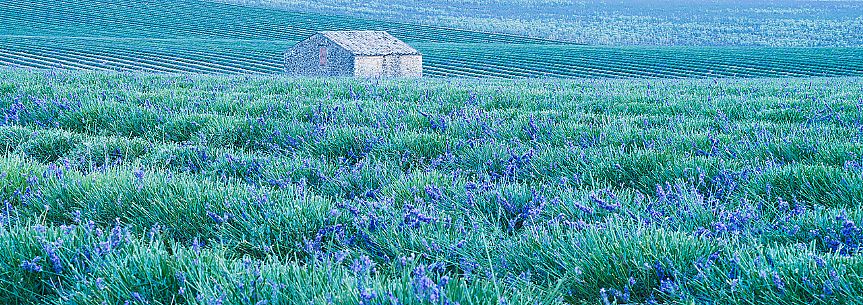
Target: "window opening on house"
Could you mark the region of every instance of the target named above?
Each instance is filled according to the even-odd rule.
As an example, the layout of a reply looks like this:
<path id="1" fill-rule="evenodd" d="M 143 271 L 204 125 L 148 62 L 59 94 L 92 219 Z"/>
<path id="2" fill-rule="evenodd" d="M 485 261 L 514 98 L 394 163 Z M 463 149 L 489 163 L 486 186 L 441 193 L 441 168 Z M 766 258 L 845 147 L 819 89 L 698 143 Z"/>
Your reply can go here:
<path id="1" fill-rule="evenodd" d="M 320 66 L 327 66 L 328 62 L 327 53 L 327 48 L 323 46 L 321 46 L 320 49 Z"/>

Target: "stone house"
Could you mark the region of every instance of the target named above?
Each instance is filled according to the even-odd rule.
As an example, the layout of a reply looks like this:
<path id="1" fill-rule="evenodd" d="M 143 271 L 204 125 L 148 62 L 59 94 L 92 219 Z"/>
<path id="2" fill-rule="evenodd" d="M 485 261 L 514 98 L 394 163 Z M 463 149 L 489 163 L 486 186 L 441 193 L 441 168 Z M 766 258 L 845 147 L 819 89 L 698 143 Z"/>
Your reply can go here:
<path id="1" fill-rule="evenodd" d="M 422 77 L 422 54 L 402 41 L 384 31 L 322 31 L 305 40 L 298 43 L 285 53 L 285 72 L 290 75 L 301 76 L 344 76 L 367 77 Z"/>

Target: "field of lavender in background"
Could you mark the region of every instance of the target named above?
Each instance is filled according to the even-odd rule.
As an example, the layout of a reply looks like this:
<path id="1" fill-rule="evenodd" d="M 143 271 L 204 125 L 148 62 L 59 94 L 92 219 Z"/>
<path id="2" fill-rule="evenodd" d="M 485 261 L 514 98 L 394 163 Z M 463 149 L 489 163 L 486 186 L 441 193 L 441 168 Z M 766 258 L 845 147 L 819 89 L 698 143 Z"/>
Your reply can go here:
<path id="1" fill-rule="evenodd" d="M 831 20 L 829 28 L 809 27 L 804 19 L 788 19 L 791 25 L 753 27 L 745 33 L 728 30 L 727 35 L 742 43 L 753 37 L 770 41 L 757 47 L 726 46 L 715 36 L 687 26 L 662 29 L 662 36 L 688 40 L 688 34 L 721 46 L 703 46 L 693 41 L 674 42 L 672 46 L 609 46 L 600 41 L 587 41 L 591 46 L 530 37 L 415 24 L 411 18 L 393 21 L 354 17 L 338 14 L 325 14 L 280 7 L 232 4 L 197 0 L 14 0 L 0 2 L 0 65 L 27 68 L 189 73 L 270 74 L 283 72 L 283 53 L 295 43 L 323 30 L 385 30 L 423 52 L 424 77 L 518 78 L 552 77 L 565 78 L 666 78 L 863 76 L 863 47 L 843 47 L 847 45 L 858 45 L 862 29 Z M 653 36 L 639 32 L 667 22 L 650 18 L 640 22 L 624 21 L 636 27 L 624 31 L 648 40 Z M 713 29 L 724 31 L 740 26 L 738 21 L 720 20 L 725 26 L 711 25 Z M 500 12 L 516 11 L 514 4 L 500 5 Z M 625 16 L 639 10 L 629 8 L 628 12 L 611 12 L 612 16 Z M 812 44 L 831 47 L 803 48 L 793 46 Z M 847 18 L 848 11 L 827 16 Z M 786 39 L 808 41 L 804 43 L 784 43 Z M 601 22 L 597 27 L 605 29 L 615 27 Z M 692 8 L 691 16 L 700 16 L 697 8 Z M 819 14 L 805 15 L 798 18 L 816 18 Z M 675 15 L 690 16 L 679 10 Z M 569 33 L 579 33 L 570 29 L 563 29 Z M 621 10 L 630 6 L 620 4 Z"/>
<path id="2" fill-rule="evenodd" d="M 448 27 L 540 37 L 592 45 L 630 46 L 635 45 L 666 46 L 704 46 L 843 47 L 863 45 L 863 2 L 852 0 L 825 1 L 787 0 L 758 1 L 746 0 L 682 1 L 639 0 L 635 1 L 507 0 L 332 0 L 309 1 L 288 0 L 217 0 L 227 3 L 352 15 L 368 18 L 415 22 Z"/>
<path id="3" fill-rule="evenodd" d="M 2 70 L 0 76 L 0 203 L 0 303 L 129 304 L 739 304 L 846 304 L 863 302 L 863 226 L 863 120 L 863 84 L 859 78 L 676 80 L 402 80 L 294 79 L 271 76 L 165 75 L 134 73 Z"/>

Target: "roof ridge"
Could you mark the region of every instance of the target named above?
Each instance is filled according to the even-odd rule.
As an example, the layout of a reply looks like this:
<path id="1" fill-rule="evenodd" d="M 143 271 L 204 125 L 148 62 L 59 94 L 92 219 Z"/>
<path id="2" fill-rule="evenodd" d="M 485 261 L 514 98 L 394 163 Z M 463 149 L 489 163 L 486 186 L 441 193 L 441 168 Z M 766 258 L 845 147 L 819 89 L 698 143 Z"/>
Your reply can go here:
<path id="1" fill-rule="evenodd" d="M 386 31 L 364 30 L 348 30 L 346 31 L 320 31 L 317 33 L 355 55 L 366 55 L 370 56 L 391 55 L 421 55 L 421 53 L 403 41 L 392 35 Z"/>

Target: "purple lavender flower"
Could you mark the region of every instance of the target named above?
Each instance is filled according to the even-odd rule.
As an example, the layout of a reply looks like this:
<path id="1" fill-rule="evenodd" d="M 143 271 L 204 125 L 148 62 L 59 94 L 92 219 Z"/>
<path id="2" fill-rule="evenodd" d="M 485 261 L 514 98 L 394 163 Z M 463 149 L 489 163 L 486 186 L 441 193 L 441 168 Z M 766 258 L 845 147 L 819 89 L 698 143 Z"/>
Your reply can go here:
<path id="1" fill-rule="evenodd" d="M 618 209 L 620 208 L 620 204 L 619 204 L 615 202 L 610 202 L 602 199 L 596 194 L 592 194 L 588 197 L 590 197 L 591 201 L 601 208 L 609 212 L 614 212 Z"/>
<path id="2" fill-rule="evenodd" d="M 584 213 L 589 215 L 594 213 L 594 210 L 591 208 L 584 205 L 579 202 L 574 202 L 573 205 L 578 209 Z"/>
<path id="3" fill-rule="evenodd" d="M 159 223 L 155 223 L 148 231 L 148 237 L 150 241 L 154 241 L 158 235 L 159 235 L 162 230 L 162 228 L 160 224 Z"/>
<path id="4" fill-rule="evenodd" d="M 19 101 L 19 97 L 14 97 L 14 101 L 10 107 L 5 111 L 4 116 L 4 120 L 3 125 L 10 125 L 14 123 L 20 123 L 20 114 L 26 111 L 25 106 Z"/>
<path id="5" fill-rule="evenodd" d="M 103 278 L 100 277 L 95 280 L 95 284 L 98 290 L 104 290 L 108 287 L 107 286 Z"/>
<path id="6" fill-rule="evenodd" d="M 74 223 L 79 224 L 81 223 L 81 217 L 82 213 L 80 210 L 76 210 L 72 212 L 71 211 L 71 215 Z"/>
<path id="7" fill-rule="evenodd" d="M 446 130 L 447 126 L 447 123 L 444 117 L 440 116 L 433 115 L 419 110 L 418 112 L 424 117 L 428 120 L 430 128 L 434 131 L 442 132 Z"/>
<path id="8" fill-rule="evenodd" d="M 142 180 L 144 177 L 145 173 L 143 169 L 143 167 L 139 167 L 139 168 L 133 171 L 133 174 L 138 181 Z"/>
<path id="9" fill-rule="evenodd" d="M 200 254 L 202 246 L 203 246 L 199 239 L 197 237 L 193 239 L 192 245 L 192 249 L 196 254 Z"/>
<path id="10" fill-rule="evenodd" d="M 347 257 L 349 253 L 347 250 L 341 250 L 343 251 L 338 251 L 333 254 L 333 258 L 336 264 L 341 264 Z"/>
<path id="11" fill-rule="evenodd" d="M 433 304 L 437 304 L 441 298 L 441 288 L 428 276 L 426 266 L 420 265 L 413 270 L 411 283 L 419 302 L 428 301 Z"/>
<path id="12" fill-rule="evenodd" d="M 437 186 L 433 185 L 426 185 L 425 188 L 425 192 L 428 197 L 434 202 L 438 202 L 444 197 L 443 193 Z"/>
<path id="13" fill-rule="evenodd" d="M 358 285 L 358 292 L 360 299 L 360 303 L 358 304 L 365 305 L 369 305 L 373 304 L 371 301 L 377 297 L 377 293 L 375 291 L 368 287 L 363 287 L 362 285 Z"/>
<path id="14" fill-rule="evenodd" d="M 378 195 L 379 191 L 375 189 L 370 189 L 366 191 L 364 195 L 366 198 L 373 199 L 378 199 Z"/>
<path id="15" fill-rule="evenodd" d="M 50 163 L 47 168 L 44 174 L 43 173 L 43 177 L 48 178 L 62 179 L 64 173 L 63 169 L 56 164 L 54 163 Z"/>
<path id="16" fill-rule="evenodd" d="M 40 234 L 46 234 L 47 230 L 47 228 L 43 225 L 34 225 L 33 228 L 34 231 Z"/>
<path id="17" fill-rule="evenodd" d="M 363 255 L 358 258 L 354 259 L 350 267 L 354 274 L 359 275 L 369 273 L 374 273 L 374 267 L 375 263 L 371 261 L 370 257 Z"/>
<path id="18" fill-rule="evenodd" d="M 601 288 L 600 291 L 600 296 L 603 303 L 603 305 L 611 305 L 611 302 L 609 301 L 609 297 L 607 292 L 605 288 Z"/>
<path id="19" fill-rule="evenodd" d="M 813 258 L 816 263 L 816 266 L 818 266 L 818 268 L 826 268 L 826 261 L 822 258 L 820 256 L 814 255 L 813 254 Z"/>
<path id="20" fill-rule="evenodd" d="M 785 283 L 777 272 L 774 272 L 772 276 L 772 279 L 774 284 L 779 291 L 785 291 Z"/>
<path id="21" fill-rule="evenodd" d="M 676 283 L 672 280 L 668 279 L 664 279 L 660 281 L 660 291 L 661 291 L 668 294 L 675 294 L 677 287 Z"/>
<path id="22" fill-rule="evenodd" d="M 123 241 L 128 241 L 130 239 L 128 230 L 122 227 L 118 218 L 115 225 L 112 229 L 108 237 L 108 241 L 110 244 L 111 248 L 118 248 Z"/>
<path id="23" fill-rule="evenodd" d="M 833 295 L 833 283 L 829 281 L 825 281 L 823 285 L 823 288 L 822 297 L 828 297 Z"/>
<path id="24" fill-rule="evenodd" d="M 44 249 L 48 257 L 52 264 L 53 270 L 54 272 L 60 274 L 63 270 L 63 266 L 62 261 L 57 253 L 59 246 L 63 241 L 59 240 L 52 243 L 45 243 Z"/>
<path id="25" fill-rule="evenodd" d="M 806 275 L 802 275 L 804 276 L 801 276 L 801 281 L 807 288 L 812 290 L 816 289 L 816 287 L 812 281 Z"/>
<path id="26" fill-rule="evenodd" d="M 608 289 L 608 293 L 610 293 L 613 297 L 615 301 L 615 305 L 617 303 L 625 303 L 623 304 L 629 303 L 630 297 L 630 292 L 628 287 L 624 287 L 623 291 L 616 289 L 612 288 Z"/>
<path id="27" fill-rule="evenodd" d="M 411 204 L 404 204 L 404 208 L 403 224 L 407 226 L 412 228 L 416 228 L 423 224 L 432 222 L 436 218 L 427 216 L 418 209 Z"/>
<path id="28" fill-rule="evenodd" d="M 226 212 L 224 214 L 220 215 L 216 213 L 209 211 L 207 211 L 207 216 L 211 218 L 217 225 L 219 225 L 227 221 L 231 218 L 231 214 Z"/>
<path id="29" fill-rule="evenodd" d="M 135 178 L 135 182 L 138 190 L 141 190 L 143 187 L 143 181 L 145 173 L 142 167 L 140 167 L 132 172 Z"/>
<path id="30" fill-rule="evenodd" d="M 38 264 L 41 259 L 41 256 L 37 256 L 35 257 L 29 261 L 22 261 L 20 267 L 25 271 L 34 273 L 38 273 L 43 271 L 42 267 Z"/>
<path id="31" fill-rule="evenodd" d="M 476 202 L 476 196 L 473 191 L 469 190 L 466 190 L 465 193 L 465 203 L 468 204 L 466 205 L 471 207 L 475 206 Z"/>
<path id="32" fill-rule="evenodd" d="M 534 119 L 533 115 L 531 115 L 528 122 L 527 126 L 523 127 L 523 131 L 527 134 L 531 141 L 535 141 L 537 140 L 537 136 L 539 132 L 539 128 L 536 123 Z"/>
<path id="33" fill-rule="evenodd" d="M 335 219 L 339 217 L 341 214 L 341 213 L 338 209 L 334 208 L 329 211 L 329 218 Z"/>
<path id="34" fill-rule="evenodd" d="M 399 302 L 399 300 L 392 292 L 388 292 L 387 294 L 390 302 L 390 304 L 394 305 L 398 305 L 402 303 Z"/>
<path id="35" fill-rule="evenodd" d="M 532 199 L 530 203 L 525 208 L 523 212 L 522 210 L 523 217 L 530 218 L 538 217 L 542 212 L 545 208 L 547 200 L 544 196 L 540 195 L 534 190 L 532 192 Z"/>
<path id="36" fill-rule="evenodd" d="M 849 160 L 844 163 L 844 169 L 856 171 L 863 172 L 863 160 L 858 161 L 854 160 Z"/>
<path id="37" fill-rule="evenodd" d="M 146 301 L 140 293 L 136 292 L 132 292 L 131 295 L 133 299 L 139 303 L 147 304 L 149 302 L 146 302 Z"/>

